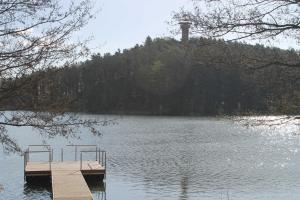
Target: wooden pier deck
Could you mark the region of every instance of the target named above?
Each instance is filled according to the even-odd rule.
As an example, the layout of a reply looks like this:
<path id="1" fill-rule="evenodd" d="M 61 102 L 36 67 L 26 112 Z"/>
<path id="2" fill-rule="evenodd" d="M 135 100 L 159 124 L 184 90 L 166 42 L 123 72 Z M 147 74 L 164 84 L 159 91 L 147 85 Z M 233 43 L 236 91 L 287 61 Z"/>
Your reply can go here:
<path id="1" fill-rule="evenodd" d="M 52 186 L 53 200 L 85 200 L 93 200 L 92 195 L 85 180 L 80 171 L 76 170 L 75 171 L 69 170 L 54 170 L 51 175 L 52 179 Z"/>
<path id="2" fill-rule="evenodd" d="M 96 178 L 100 180 L 104 178 L 106 172 L 105 167 L 100 164 L 100 155 L 98 158 L 99 160 L 93 161 L 82 161 L 82 155 L 80 161 L 52 161 L 53 156 L 50 155 L 51 151 L 49 151 L 49 158 L 50 158 L 48 162 L 37 162 L 29 161 L 29 156 L 25 154 L 24 167 L 24 175 L 27 180 L 34 180 L 34 178 L 48 177 L 51 181 L 52 187 L 52 192 L 53 200 L 93 200 L 92 195 L 86 182 L 85 179 L 86 176 Z M 96 155 L 101 152 L 99 150 Z M 106 159 L 106 153 L 105 155 L 105 161 Z M 30 152 L 28 150 L 28 155 Z"/>

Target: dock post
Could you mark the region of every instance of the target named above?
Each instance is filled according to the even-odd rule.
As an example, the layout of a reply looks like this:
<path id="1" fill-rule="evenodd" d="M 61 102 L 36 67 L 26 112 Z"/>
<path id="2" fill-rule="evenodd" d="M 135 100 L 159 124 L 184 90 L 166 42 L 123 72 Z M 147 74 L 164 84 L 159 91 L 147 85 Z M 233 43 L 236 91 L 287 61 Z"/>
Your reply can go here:
<path id="1" fill-rule="evenodd" d="M 96 145 L 96 152 L 95 150 L 96 156 L 96 162 L 97 160 L 97 151 L 98 149 Z"/>
<path id="2" fill-rule="evenodd" d="M 53 149 L 51 149 L 51 162 L 53 162 Z"/>
<path id="3" fill-rule="evenodd" d="M 27 153 L 26 152 L 28 151 L 25 151 L 23 157 L 24 155 L 24 180 L 26 180 L 25 171 L 26 173 L 26 165 Z"/>
<path id="4" fill-rule="evenodd" d="M 100 165 L 100 151 L 101 151 L 99 147 L 98 158 L 98 162 Z"/>
<path id="5" fill-rule="evenodd" d="M 105 152 L 105 164 L 104 162 L 105 170 L 106 170 L 106 150 Z M 106 181 L 106 172 L 105 171 L 104 177 Z"/>
<path id="6" fill-rule="evenodd" d="M 49 151 L 49 168 L 51 172 L 51 151 Z"/>
<path id="7" fill-rule="evenodd" d="M 104 155 L 105 155 L 105 164 L 104 162 L 105 169 L 106 167 L 106 151 Z"/>
<path id="8" fill-rule="evenodd" d="M 63 148 L 61 148 L 61 162 L 63 162 Z"/>
<path id="9" fill-rule="evenodd" d="M 77 161 L 77 146 L 75 146 L 75 161 Z"/>
<path id="10" fill-rule="evenodd" d="M 102 150 L 101 155 L 102 153 L 101 158 L 102 156 L 101 161 L 101 165 L 103 165 L 103 158 L 104 158 L 103 154 L 104 152 Z"/>
<path id="11" fill-rule="evenodd" d="M 82 151 L 80 154 L 80 170 L 82 170 Z"/>
<path id="12" fill-rule="evenodd" d="M 29 152 L 29 146 L 27 149 L 28 154 L 27 155 L 27 161 L 30 161 Z"/>

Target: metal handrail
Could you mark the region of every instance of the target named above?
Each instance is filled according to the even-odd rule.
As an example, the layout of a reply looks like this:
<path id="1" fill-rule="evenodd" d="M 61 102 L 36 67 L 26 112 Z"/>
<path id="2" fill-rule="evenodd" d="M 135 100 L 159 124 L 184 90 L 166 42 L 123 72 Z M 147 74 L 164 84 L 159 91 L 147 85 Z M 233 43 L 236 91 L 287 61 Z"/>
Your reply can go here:
<path id="1" fill-rule="evenodd" d="M 97 149 L 97 145 L 88 145 L 74 144 L 76 145 L 72 144 L 70 145 L 65 145 L 68 147 L 75 147 L 75 156 L 74 160 L 77 161 L 77 147 L 96 147 L 96 151 Z"/>
<path id="2" fill-rule="evenodd" d="M 50 170 L 51 170 L 53 159 L 53 150 L 50 145 L 29 145 L 23 155 L 24 157 L 24 179 L 25 177 L 25 173 L 26 167 L 28 163 L 30 160 L 30 154 L 33 153 L 49 153 L 49 158 L 48 163 L 49 161 L 49 166 Z M 102 151 L 97 145 L 66 145 L 69 146 L 74 146 L 75 148 L 75 162 L 77 159 L 77 147 L 95 147 L 95 150 L 81 150 L 80 153 L 80 170 L 82 170 L 83 153 L 91 153 L 95 152 L 95 160 L 99 162 L 98 163 L 106 169 L 106 151 Z M 48 150 L 30 150 L 30 147 L 50 147 L 50 149 Z M 61 150 L 61 160 L 63 163 L 64 157 L 63 147 Z"/>
<path id="3" fill-rule="evenodd" d="M 52 152 L 50 150 L 46 151 L 47 150 L 43 151 L 36 151 L 32 150 L 30 151 L 26 151 L 29 153 L 39 153 L 48 152 Z"/>
<path id="4" fill-rule="evenodd" d="M 96 156 L 96 161 L 106 169 L 106 151 L 102 151 L 99 149 L 98 149 L 94 151 L 90 150 L 84 150 L 80 151 L 80 170 L 82 170 L 83 152 L 84 153 L 91 153 L 95 152 Z"/>
<path id="5" fill-rule="evenodd" d="M 83 150 L 79 152 L 89 153 L 94 152 L 96 153 L 95 149 L 94 151 L 92 150 Z"/>
<path id="6" fill-rule="evenodd" d="M 28 145 L 28 149 L 29 151 L 30 147 L 45 147 L 49 149 L 50 148 L 51 150 L 51 146 L 49 145 Z"/>
<path id="7" fill-rule="evenodd" d="M 32 153 L 41 153 L 48 152 L 49 154 L 49 164 L 52 160 L 53 162 L 53 149 L 51 149 L 51 145 L 44 144 L 40 145 L 28 145 L 28 147 L 25 153 L 27 154 L 26 162 L 26 166 L 28 161 L 29 161 L 29 154 Z M 38 150 L 30 150 L 30 147 L 46 147 L 50 150 L 42 150 L 44 151 Z"/>
<path id="8" fill-rule="evenodd" d="M 45 146 L 50 147 L 52 145 L 27 145 L 30 147 L 35 147 L 33 146 L 37 147 L 40 147 Z"/>
<path id="9" fill-rule="evenodd" d="M 30 153 L 47 153 L 45 152 L 49 153 L 49 158 L 48 160 L 49 164 L 49 168 L 51 171 L 51 164 L 53 160 L 53 149 L 49 150 L 42 150 L 44 151 L 38 150 L 30 150 L 30 146 L 51 146 L 49 145 L 29 145 L 29 146 L 26 151 L 24 153 L 24 175 L 25 177 L 25 173 L 26 167 L 27 165 L 30 160 Z"/>
<path id="10" fill-rule="evenodd" d="M 96 145 L 65 145 L 68 146 L 98 146 Z"/>
<path id="11" fill-rule="evenodd" d="M 96 151 L 88 150 L 84 150 L 80 151 L 80 170 L 82 170 L 82 157 L 83 159 L 82 154 L 83 153 L 91 153 L 95 152 L 97 155 L 97 149 Z M 96 156 L 96 160 L 97 162 L 97 158 Z"/>

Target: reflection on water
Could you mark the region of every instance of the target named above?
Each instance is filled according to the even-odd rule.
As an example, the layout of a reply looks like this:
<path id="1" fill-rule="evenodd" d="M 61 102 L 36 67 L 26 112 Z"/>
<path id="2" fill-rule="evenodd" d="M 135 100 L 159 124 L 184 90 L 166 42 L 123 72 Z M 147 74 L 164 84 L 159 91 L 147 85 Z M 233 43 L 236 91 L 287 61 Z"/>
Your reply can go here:
<path id="1" fill-rule="evenodd" d="M 184 176 L 181 178 L 181 191 L 180 200 L 187 200 L 188 198 L 188 177 Z"/>
<path id="2" fill-rule="evenodd" d="M 30 184 L 26 182 L 24 184 L 24 189 L 23 193 L 24 195 L 24 199 L 40 199 L 42 195 L 42 199 L 51 199 L 51 183 L 47 181 L 38 181 L 36 182 L 31 182 Z"/>
<path id="3" fill-rule="evenodd" d="M 56 138 L 50 139 L 42 137 L 28 129 L 10 129 L 10 134 L 18 140 L 24 148 L 29 144 L 39 144 L 43 140 L 47 140 L 52 147 L 59 150 L 67 144 L 96 144 L 107 151 L 108 162 L 106 183 L 98 183 L 89 185 L 95 199 L 120 200 L 144 199 L 149 200 L 168 200 L 172 199 L 187 200 L 215 200 L 226 199 L 277 200 L 287 199 L 292 200 L 300 199 L 300 141 L 299 126 L 297 121 L 290 120 L 286 123 L 282 123 L 284 118 L 280 117 L 262 118 L 255 118 L 251 117 L 242 119 L 181 117 L 153 117 L 127 116 L 118 118 L 118 125 L 101 127 L 102 137 L 90 135 L 86 133 L 80 134 L 81 142 L 74 138 Z M 5 163 L 5 166 L 0 164 L 0 183 L 6 188 L 0 195 L 0 199 L 51 199 L 51 192 L 48 187 L 37 188 L 24 185 L 23 176 L 23 161 L 18 155 L 6 155 L 0 152 L 0 163 Z M 100 115 L 91 117 L 106 118 L 116 118 L 116 116 L 106 116 Z M 273 126 L 278 120 L 280 125 Z M 272 125 L 268 124 L 270 118 Z"/>
<path id="4" fill-rule="evenodd" d="M 87 182 L 90 189 L 93 194 L 93 199 L 96 200 L 106 200 L 106 182 L 100 181 L 95 181 L 97 180 L 92 181 L 92 180 Z"/>

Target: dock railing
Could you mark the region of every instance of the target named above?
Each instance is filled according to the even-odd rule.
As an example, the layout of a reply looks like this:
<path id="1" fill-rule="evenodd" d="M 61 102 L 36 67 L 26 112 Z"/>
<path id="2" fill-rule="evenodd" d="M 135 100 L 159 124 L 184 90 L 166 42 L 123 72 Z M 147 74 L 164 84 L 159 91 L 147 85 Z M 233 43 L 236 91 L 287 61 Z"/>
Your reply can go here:
<path id="1" fill-rule="evenodd" d="M 106 151 L 103 151 L 97 148 L 96 149 L 95 151 L 89 150 L 84 150 L 80 151 L 80 170 L 82 170 L 83 154 L 86 153 L 95 153 L 95 161 L 98 161 L 99 164 L 106 169 Z"/>
<path id="2" fill-rule="evenodd" d="M 80 145 L 65 145 L 68 147 L 74 147 L 75 149 L 74 155 L 75 154 L 74 160 L 77 161 L 78 148 L 83 147 L 93 147 L 96 149 L 94 150 L 80 150 L 80 170 L 82 170 L 83 154 L 88 153 L 95 153 L 95 161 L 98 161 L 99 164 L 106 169 L 106 151 L 101 150 L 97 145 L 84 145 L 78 144 Z M 53 161 L 53 150 L 50 145 L 29 145 L 26 151 L 25 151 L 23 155 L 24 157 L 24 173 L 25 171 L 27 163 L 30 161 L 30 154 L 35 153 L 48 153 L 48 155 L 49 157 L 47 162 L 49 162 L 49 169 L 51 172 L 51 164 Z M 32 147 L 39 147 L 46 148 L 49 150 L 32 150 Z M 64 150 L 62 147 L 61 152 L 61 162 L 65 161 L 64 160 Z"/>
<path id="3" fill-rule="evenodd" d="M 26 150 L 23 155 L 24 157 L 24 179 L 25 177 L 25 171 L 27 164 L 30 160 L 30 154 L 47 153 L 48 153 L 48 161 L 47 161 L 49 164 L 49 169 L 51 172 L 51 163 L 53 160 L 53 149 L 51 149 L 50 145 L 29 145 L 27 149 Z M 45 149 L 45 147 L 49 150 L 32 150 L 31 147 L 44 147 Z"/>
<path id="4" fill-rule="evenodd" d="M 74 152 L 75 150 L 75 156 L 74 160 L 77 161 L 77 156 L 78 148 L 83 147 L 94 147 L 96 152 L 98 148 L 98 146 L 96 145 L 85 145 L 80 144 L 76 145 L 65 145 L 68 147 L 74 147 L 75 148 Z M 60 160 L 63 160 L 63 148 L 61 151 L 61 157 L 62 159 Z"/>

